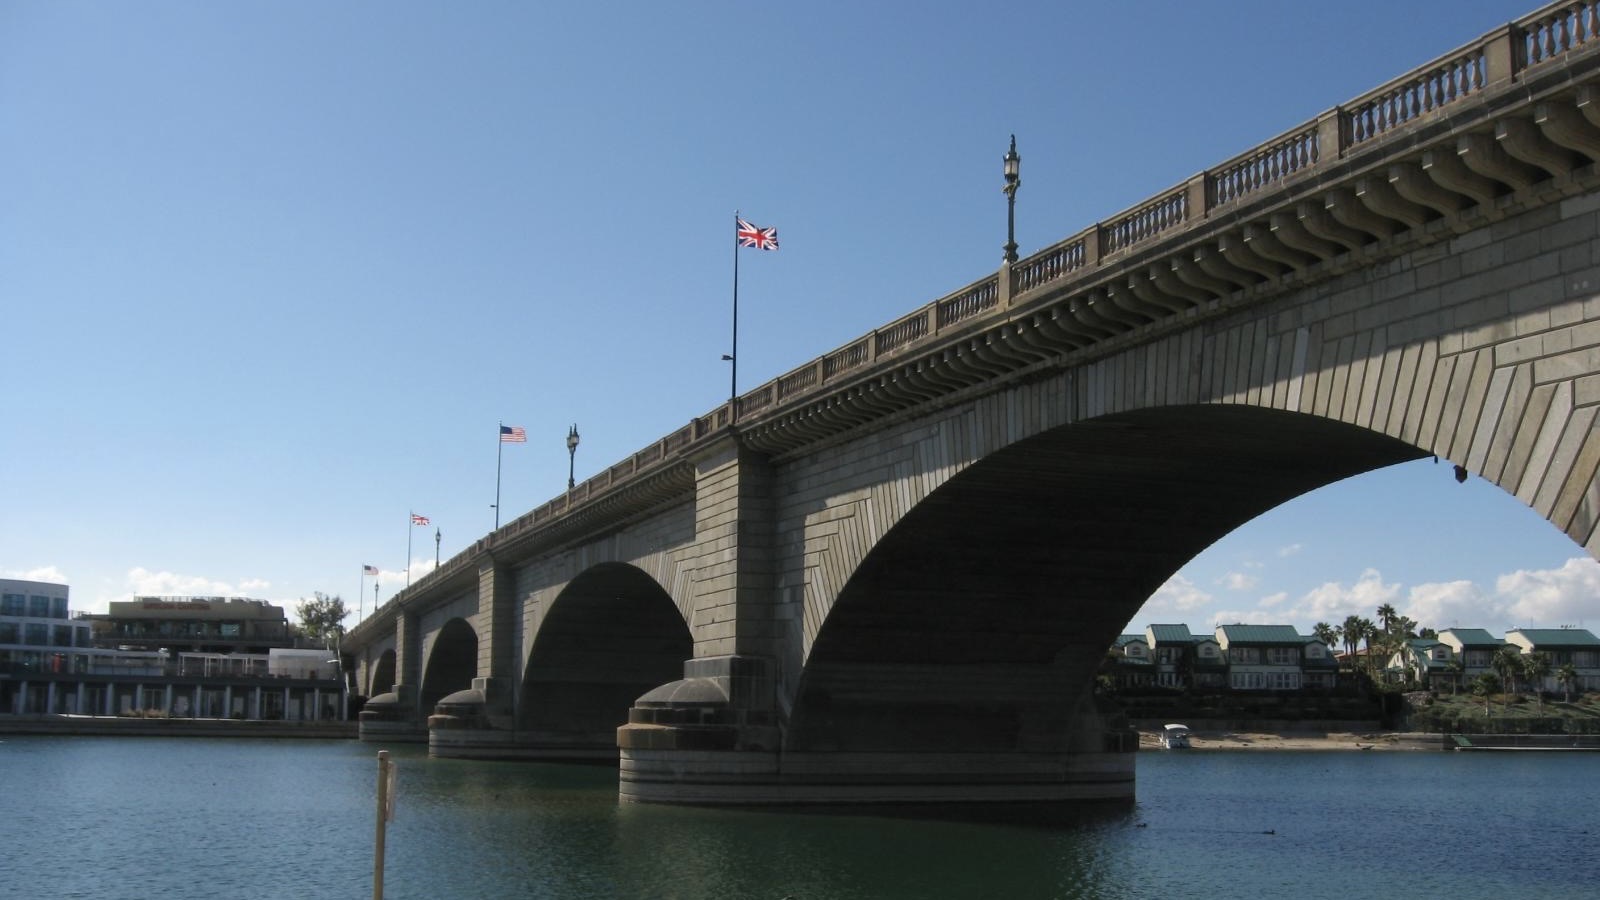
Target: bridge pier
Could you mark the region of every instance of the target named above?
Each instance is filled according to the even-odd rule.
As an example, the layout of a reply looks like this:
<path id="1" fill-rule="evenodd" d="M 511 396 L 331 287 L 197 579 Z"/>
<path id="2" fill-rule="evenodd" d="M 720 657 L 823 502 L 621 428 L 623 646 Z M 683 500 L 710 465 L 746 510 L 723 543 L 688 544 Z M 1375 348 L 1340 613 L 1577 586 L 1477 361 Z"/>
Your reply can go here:
<path id="1" fill-rule="evenodd" d="M 417 694 L 414 685 L 395 683 L 390 691 L 371 698 L 358 715 L 358 739 L 362 741 L 425 743 L 429 739 L 425 724 L 416 716 Z"/>
<path id="2" fill-rule="evenodd" d="M 1087 698 L 1067 719 L 1069 737 L 1059 749 L 967 750 L 929 746 L 860 750 L 797 750 L 785 747 L 785 722 L 763 701 L 773 696 L 771 660 L 734 655 L 686 661 L 685 678 L 642 695 L 630 710 L 628 723 L 618 729 L 620 798 L 626 801 L 702 805 L 788 806 L 1042 806 L 1079 801 L 1127 801 L 1133 798 L 1138 733 L 1125 726 L 1109 727 Z"/>

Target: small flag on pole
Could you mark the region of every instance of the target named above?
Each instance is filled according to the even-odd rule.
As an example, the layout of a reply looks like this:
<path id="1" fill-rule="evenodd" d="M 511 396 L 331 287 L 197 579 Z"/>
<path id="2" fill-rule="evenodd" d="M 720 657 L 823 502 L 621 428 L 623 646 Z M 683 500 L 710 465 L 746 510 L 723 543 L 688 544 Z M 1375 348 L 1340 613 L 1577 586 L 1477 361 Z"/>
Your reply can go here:
<path id="1" fill-rule="evenodd" d="M 377 567 L 370 565 L 363 565 L 363 575 L 373 575 L 375 576 L 379 574 Z"/>
<path id="2" fill-rule="evenodd" d="M 736 218 L 736 238 L 740 247 L 764 250 L 778 250 L 778 241 L 775 227 L 760 228 L 740 218 Z"/>
<path id="3" fill-rule="evenodd" d="M 411 516 L 411 524 L 415 526 L 420 525 L 424 526 L 430 523 L 430 519 L 423 515 L 412 513 Z"/>
<path id="4" fill-rule="evenodd" d="M 518 426 L 506 426 L 502 425 L 499 429 L 500 433 L 500 441 L 503 443 L 521 443 L 526 442 L 526 437 L 525 428 Z"/>

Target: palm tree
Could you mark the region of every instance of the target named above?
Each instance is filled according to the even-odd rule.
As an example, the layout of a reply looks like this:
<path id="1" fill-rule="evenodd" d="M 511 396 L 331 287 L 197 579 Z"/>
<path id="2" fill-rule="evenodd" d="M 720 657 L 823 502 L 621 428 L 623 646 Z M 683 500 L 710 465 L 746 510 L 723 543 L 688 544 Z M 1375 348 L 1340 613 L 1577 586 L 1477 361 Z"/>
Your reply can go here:
<path id="1" fill-rule="evenodd" d="M 1539 713 L 1543 712 L 1542 700 L 1544 681 L 1551 671 L 1551 663 L 1547 654 L 1540 652 L 1535 652 L 1530 654 L 1522 660 L 1522 673 L 1535 692 Z"/>
<path id="2" fill-rule="evenodd" d="M 1369 670 L 1374 670 L 1374 665 L 1372 655 L 1372 647 L 1373 641 L 1379 634 L 1377 627 L 1371 620 L 1361 617 L 1359 621 L 1360 634 L 1366 648 L 1366 658 Z"/>
<path id="3" fill-rule="evenodd" d="M 1482 673 L 1471 683 L 1471 693 L 1475 696 L 1482 697 L 1484 704 L 1484 713 L 1487 718 L 1490 712 L 1489 702 L 1491 696 L 1500 684 L 1494 675 L 1487 673 Z"/>
<path id="4" fill-rule="evenodd" d="M 1446 664 L 1445 668 L 1451 677 L 1452 691 L 1452 696 L 1457 695 L 1461 682 L 1465 667 L 1461 660 L 1457 658 L 1452 658 Z"/>
<path id="5" fill-rule="evenodd" d="M 1491 666 L 1499 676 L 1504 686 L 1507 695 L 1506 702 L 1509 706 L 1510 695 L 1516 693 L 1516 679 L 1521 672 L 1523 665 L 1522 657 L 1516 649 L 1509 647 L 1505 647 L 1495 652 L 1491 660 Z"/>
<path id="6" fill-rule="evenodd" d="M 1578 681 L 1578 674 L 1576 666 L 1571 662 L 1563 664 L 1557 668 L 1555 675 L 1557 682 L 1563 686 L 1564 692 L 1564 702 L 1571 703 L 1571 689 Z"/>
<path id="7" fill-rule="evenodd" d="M 1484 673 L 1472 680 L 1472 697 L 1483 697 L 1483 714 L 1490 715 L 1490 699 L 1494 694 L 1494 689 L 1499 686 L 1499 680 L 1490 673 Z"/>
<path id="8" fill-rule="evenodd" d="M 1362 624 L 1363 620 L 1357 615 L 1349 615 L 1344 621 L 1340 629 L 1340 635 L 1348 657 L 1354 669 L 1355 653 L 1364 633 Z"/>
<path id="9" fill-rule="evenodd" d="M 1392 604 L 1385 603 L 1376 609 L 1376 614 L 1383 631 L 1387 633 L 1391 631 L 1391 625 L 1397 617 L 1397 613 Z"/>
<path id="10" fill-rule="evenodd" d="M 1325 622 L 1318 622 L 1311 631 L 1316 639 L 1330 648 L 1337 648 L 1339 632 L 1335 626 Z"/>

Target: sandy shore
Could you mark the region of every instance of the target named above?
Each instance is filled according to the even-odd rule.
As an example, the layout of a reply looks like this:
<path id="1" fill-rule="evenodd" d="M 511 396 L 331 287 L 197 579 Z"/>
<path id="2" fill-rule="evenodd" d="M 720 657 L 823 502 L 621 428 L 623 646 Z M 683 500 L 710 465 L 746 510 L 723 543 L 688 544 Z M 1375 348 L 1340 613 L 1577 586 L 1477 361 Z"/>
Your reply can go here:
<path id="1" fill-rule="evenodd" d="M 1440 736 L 1421 733 L 1379 733 L 1312 732 L 1272 733 L 1195 730 L 1191 731 L 1191 748 L 1197 750 L 1361 750 L 1439 750 L 1441 746 Z M 1140 750 L 1161 750 L 1158 731 L 1140 731 Z"/>

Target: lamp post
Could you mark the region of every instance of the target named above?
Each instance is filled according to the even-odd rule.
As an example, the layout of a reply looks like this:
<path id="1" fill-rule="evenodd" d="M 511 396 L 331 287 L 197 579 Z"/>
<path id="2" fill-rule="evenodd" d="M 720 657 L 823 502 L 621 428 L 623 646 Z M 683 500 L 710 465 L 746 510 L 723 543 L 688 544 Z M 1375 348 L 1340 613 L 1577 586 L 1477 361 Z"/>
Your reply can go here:
<path id="1" fill-rule="evenodd" d="M 1015 194 L 1020 184 L 1020 157 L 1017 152 L 1014 133 L 1011 137 L 1009 150 L 1003 158 L 1003 172 L 1005 184 L 1002 190 L 1007 195 L 1008 211 L 1008 240 L 1004 247 L 1004 259 L 1006 263 L 1014 263 L 1018 260 L 1014 229 Z"/>
<path id="2" fill-rule="evenodd" d="M 439 527 L 436 526 L 435 543 L 436 541 L 436 553 L 435 568 L 437 569 L 439 565 L 439 550 L 441 538 L 441 533 Z"/>
<path id="3" fill-rule="evenodd" d="M 581 440 L 575 424 L 573 423 L 566 438 L 566 445 L 569 452 L 569 469 L 568 490 L 574 489 L 575 484 L 574 476 L 575 452 Z"/>

